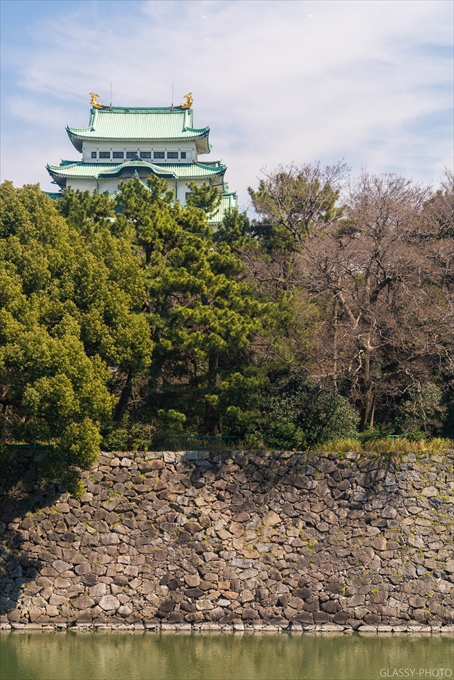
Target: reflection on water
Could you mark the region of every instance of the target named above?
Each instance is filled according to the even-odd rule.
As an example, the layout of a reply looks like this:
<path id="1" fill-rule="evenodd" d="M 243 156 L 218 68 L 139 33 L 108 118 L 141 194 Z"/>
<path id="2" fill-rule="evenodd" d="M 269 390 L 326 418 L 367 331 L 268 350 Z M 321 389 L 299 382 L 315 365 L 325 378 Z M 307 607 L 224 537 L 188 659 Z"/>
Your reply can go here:
<path id="1" fill-rule="evenodd" d="M 91 632 L 5 633 L 0 634 L 0 680 L 375 680 L 404 677 L 423 678 L 454 678 L 454 636 L 420 635 L 384 635 L 374 636 L 354 635 L 278 634 L 201 634 Z"/>

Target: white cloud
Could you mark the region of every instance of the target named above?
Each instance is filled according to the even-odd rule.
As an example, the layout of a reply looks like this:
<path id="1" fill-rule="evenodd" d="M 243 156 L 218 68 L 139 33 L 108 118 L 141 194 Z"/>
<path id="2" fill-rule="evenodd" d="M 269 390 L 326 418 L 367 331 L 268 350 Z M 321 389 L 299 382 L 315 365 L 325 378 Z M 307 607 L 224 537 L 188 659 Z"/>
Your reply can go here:
<path id="1" fill-rule="evenodd" d="M 84 126 L 88 115 L 88 91 L 100 91 L 101 101 L 108 102 L 110 84 L 113 80 L 114 105 L 169 105 L 173 81 L 178 104 L 186 91 L 193 91 L 196 126 L 211 125 L 212 158 L 221 157 L 229 166 L 228 179 L 231 187 L 239 189 L 241 203 L 247 202 L 246 186 L 254 183 L 260 167 L 294 160 L 298 163 L 318 159 L 331 163 L 343 157 L 357 169 L 365 164 L 377 171 L 396 169 L 423 180 L 436 179 L 442 165 L 451 163 L 452 130 L 446 112 L 452 105 L 452 64 L 441 48 L 452 43 L 452 4 L 447 2 L 387 1 L 367 2 L 227 2 L 219 1 L 116 3 L 119 12 L 99 14 L 97 19 L 87 21 L 87 11 L 62 14 L 35 27 L 29 48 L 10 54 L 10 63 L 18 75 L 26 105 L 13 96 L 8 106 L 25 128 L 39 130 L 45 149 L 39 166 L 36 152 L 27 164 L 28 171 L 45 184 L 44 163 L 75 156 L 63 130 L 65 124 Z M 11 165 L 14 181 L 31 181 L 15 158 L 26 136 L 19 135 L 17 131 L 7 145 L 4 167 Z M 57 159 L 49 154 L 58 145 Z"/>

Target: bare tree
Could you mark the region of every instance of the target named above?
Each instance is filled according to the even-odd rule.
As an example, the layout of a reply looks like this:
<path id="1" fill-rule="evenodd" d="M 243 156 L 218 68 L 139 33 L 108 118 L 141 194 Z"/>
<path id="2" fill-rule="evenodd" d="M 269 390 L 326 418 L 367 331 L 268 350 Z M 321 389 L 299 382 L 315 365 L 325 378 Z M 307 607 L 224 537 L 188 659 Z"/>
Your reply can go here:
<path id="1" fill-rule="evenodd" d="M 301 242 L 298 272 L 308 291 L 315 296 L 327 313 L 318 333 L 318 364 L 324 371 L 330 365 L 333 380 L 342 378 L 348 382 L 350 395 L 359 402 L 361 414 L 360 430 L 373 425 L 376 405 L 405 392 L 440 361 L 452 356 L 453 305 L 448 290 L 443 285 L 443 270 L 430 237 L 421 238 L 421 218 L 430 193 L 428 189 L 392 174 L 377 176 L 364 172 L 351 187 L 346 204 L 346 218 L 341 224 L 328 222 L 315 238 L 310 237 Z"/>

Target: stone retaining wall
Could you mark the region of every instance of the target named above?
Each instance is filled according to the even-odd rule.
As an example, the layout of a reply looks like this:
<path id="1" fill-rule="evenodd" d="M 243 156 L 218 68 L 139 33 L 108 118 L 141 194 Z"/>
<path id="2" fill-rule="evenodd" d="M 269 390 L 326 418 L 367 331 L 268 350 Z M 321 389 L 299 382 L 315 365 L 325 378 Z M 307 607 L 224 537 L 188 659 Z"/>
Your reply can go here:
<path id="1" fill-rule="evenodd" d="M 58 486 L 37 484 L 43 453 L 23 453 L 6 472 L 1 493 L 0 627 L 28 628 L 77 626 L 155 628 L 358 630 L 363 631 L 454 630 L 454 450 L 431 456 L 406 455 L 400 460 L 363 454 L 311 454 L 280 452 L 217 452 L 102 453 L 96 468 L 84 475 L 87 491 L 80 499 L 72 498 Z"/>

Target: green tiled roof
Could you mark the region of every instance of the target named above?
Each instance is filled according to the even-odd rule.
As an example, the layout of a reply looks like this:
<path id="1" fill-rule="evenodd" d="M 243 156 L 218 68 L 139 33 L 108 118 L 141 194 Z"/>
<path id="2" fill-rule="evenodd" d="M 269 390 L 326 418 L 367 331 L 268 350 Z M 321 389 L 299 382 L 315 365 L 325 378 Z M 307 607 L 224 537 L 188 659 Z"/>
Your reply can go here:
<path id="1" fill-rule="evenodd" d="M 135 169 L 146 168 L 158 175 L 176 178 L 187 178 L 189 179 L 206 178 L 217 175 L 223 175 L 226 170 L 226 166 L 218 163 L 209 165 L 197 162 L 186 164 L 154 164 L 142 159 L 128 160 L 123 163 L 117 165 L 110 163 L 110 164 L 75 162 L 71 164 L 65 163 L 59 166 L 53 166 L 48 164 L 46 167 L 50 173 L 60 177 L 77 178 L 93 178 L 115 176 L 119 174 L 124 170 L 131 168 Z"/>
<path id="2" fill-rule="evenodd" d="M 191 109 L 170 108 L 140 108 L 106 107 L 102 109 L 92 109 L 88 128 L 75 128 L 67 127 L 68 134 L 75 148 L 80 152 L 84 141 L 106 141 L 132 143 L 139 142 L 155 142 L 196 141 L 197 153 L 209 153 L 210 149 L 208 139 L 209 127 L 198 129 L 193 128 L 193 118 Z"/>
<path id="3" fill-rule="evenodd" d="M 154 164 L 141 159 L 133 159 L 117 165 L 111 164 L 100 164 L 77 162 L 70 165 L 64 162 L 59 166 L 46 165 L 46 167 L 51 176 L 55 178 L 81 179 L 91 178 L 95 179 L 121 175 L 127 169 L 136 169 L 144 168 L 162 177 L 191 180 L 198 179 L 206 179 L 217 176 L 223 176 L 226 171 L 226 166 L 219 163 L 204 164 L 199 162 L 184 164 Z"/>

